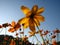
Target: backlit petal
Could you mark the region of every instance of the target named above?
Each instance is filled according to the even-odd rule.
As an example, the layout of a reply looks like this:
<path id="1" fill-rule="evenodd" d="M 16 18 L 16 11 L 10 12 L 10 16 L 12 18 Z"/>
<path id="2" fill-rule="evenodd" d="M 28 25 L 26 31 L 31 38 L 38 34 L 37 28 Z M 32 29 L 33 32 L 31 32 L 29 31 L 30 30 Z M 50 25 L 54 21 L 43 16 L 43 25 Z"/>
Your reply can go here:
<path id="1" fill-rule="evenodd" d="M 36 5 L 35 4 L 32 8 L 32 13 L 34 13 L 35 14 L 38 9 L 38 6 Z"/>
<path id="2" fill-rule="evenodd" d="M 36 13 L 36 14 L 40 14 L 40 13 L 44 12 L 44 7 L 40 7 L 42 8 L 39 8 L 37 12 Z"/>
<path id="3" fill-rule="evenodd" d="M 40 15 L 36 15 L 34 16 L 38 21 L 42 22 L 46 20 L 45 19 L 44 16 Z"/>
<path id="4" fill-rule="evenodd" d="M 27 17 L 31 16 L 32 12 L 31 11 L 27 13 L 26 16 Z"/>
<path id="5" fill-rule="evenodd" d="M 35 28 L 34 21 L 33 19 L 29 19 L 29 27 L 31 31 L 35 32 Z"/>
<path id="6" fill-rule="evenodd" d="M 16 24 L 16 22 L 14 21 L 12 21 L 11 25 L 13 28 Z"/>
<path id="7" fill-rule="evenodd" d="M 34 17 L 34 22 L 35 26 L 39 26 L 40 24 L 40 22 L 35 18 Z"/>
<path id="8" fill-rule="evenodd" d="M 29 26 L 29 22 L 27 20 L 26 24 L 25 22 L 23 28 L 25 29 Z"/>
<path id="9" fill-rule="evenodd" d="M 35 32 L 29 32 L 31 31 L 27 32 L 30 33 L 28 34 L 34 36 Z"/>
<path id="10" fill-rule="evenodd" d="M 24 18 L 21 19 L 17 22 L 20 24 L 26 24 L 24 23 L 28 22 L 29 18 L 24 17 Z"/>
<path id="11" fill-rule="evenodd" d="M 36 34 L 41 33 L 44 31 L 42 30 L 38 30 L 36 33 Z"/>
<path id="12" fill-rule="evenodd" d="M 20 28 L 20 24 L 17 23 L 14 28 L 16 30 L 18 30 Z"/>
<path id="13" fill-rule="evenodd" d="M 30 9 L 25 6 L 21 6 L 21 9 L 25 15 L 29 12 L 30 12 Z"/>
<path id="14" fill-rule="evenodd" d="M 10 28 L 8 31 L 13 33 L 15 30 L 14 28 Z"/>

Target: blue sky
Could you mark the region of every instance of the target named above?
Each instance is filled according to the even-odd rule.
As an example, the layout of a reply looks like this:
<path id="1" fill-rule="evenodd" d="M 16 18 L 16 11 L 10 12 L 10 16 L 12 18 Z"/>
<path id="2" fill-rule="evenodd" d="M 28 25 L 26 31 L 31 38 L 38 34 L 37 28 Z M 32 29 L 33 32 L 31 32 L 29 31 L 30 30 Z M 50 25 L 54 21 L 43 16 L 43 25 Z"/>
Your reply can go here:
<path id="1" fill-rule="evenodd" d="M 21 10 L 20 7 L 23 5 L 29 7 L 30 9 L 34 6 L 32 5 L 38 5 L 39 8 L 42 7 L 46 8 L 45 9 L 45 10 L 42 14 L 45 18 L 45 22 L 41 23 L 41 26 L 39 27 L 40 29 L 49 30 L 51 31 L 57 28 L 60 29 L 60 20 L 59 22 L 60 18 L 60 0 L 0 0 L 0 24 L 7 23 L 5 22 L 11 23 L 13 20 L 17 22 L 18 20 L 25 16 Z M 28 29 L 25 30 L 25 35 L 26 33 L 27 35 L 27 31 L 26 30 L 30 30 Z M 5 32 L 3 31 L 0 33 L 3 34 Z M 12 33 L 7 32 L 7 34 L 11 34 Z M 16 34 L 15 33 L 13 34 L 12 35 Z"/>

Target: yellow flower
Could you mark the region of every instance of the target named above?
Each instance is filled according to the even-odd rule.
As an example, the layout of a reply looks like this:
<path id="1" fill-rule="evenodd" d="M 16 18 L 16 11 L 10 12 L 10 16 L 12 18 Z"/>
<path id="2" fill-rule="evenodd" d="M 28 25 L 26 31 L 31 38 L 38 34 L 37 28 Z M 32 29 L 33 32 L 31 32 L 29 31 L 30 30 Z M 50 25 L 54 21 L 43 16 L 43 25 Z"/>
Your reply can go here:
<path id="1" fill-rule="evenodd" d="M 35 26 L 39 26 L 41 21 L 42 23 L 44 21 L 44 17 L 40 14 L 44 11 L 44 8 L 42 7 L 38 9 L 38 7 L 39 6 L 35 5 L 31 8 L 33 9 L 31 10 L 25 6 L 21 6 L 21 9 L 26 16 L 26 17 L 23 18 L 18 21 L 19 24 L 24 24 L 23 28 L 24 27 L 25 28 L 29 27 L 31 31 L 34 31 L 35 33 Z"/>

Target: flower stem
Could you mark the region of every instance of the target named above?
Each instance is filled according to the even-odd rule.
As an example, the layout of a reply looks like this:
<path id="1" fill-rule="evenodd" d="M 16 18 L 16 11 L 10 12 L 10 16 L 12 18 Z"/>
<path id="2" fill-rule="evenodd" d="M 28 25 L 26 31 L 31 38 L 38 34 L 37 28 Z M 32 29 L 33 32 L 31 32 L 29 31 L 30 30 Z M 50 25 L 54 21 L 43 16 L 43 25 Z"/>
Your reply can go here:
<path id="1" fill-rule="evenodd" d="M 42 37 L 40 32 L 39 32 L 42 39 L 43 40 L 43 44 L 46 45 L 45 41 L 44 40 L 43 35 Z M 34 21 L 36 25 L 38 30 L 40 30 L 36 22 Z"/>
<path id="2" fill-rule="evenodd" d="M 34 35 L 38 42 L 39 44 L 39 42 L 42 43 L 37 39 L 36 35 Z"/>
<path id="3" fill-rule="evenodd" d="M 39 32 L 44 44 L 45 45 L 46 45 L 45 41 L 44 40 L 43 35 L 42 37 L 40 32 Z M 38 26 L 37 25 L 37 29 L 40 30 Z"/>

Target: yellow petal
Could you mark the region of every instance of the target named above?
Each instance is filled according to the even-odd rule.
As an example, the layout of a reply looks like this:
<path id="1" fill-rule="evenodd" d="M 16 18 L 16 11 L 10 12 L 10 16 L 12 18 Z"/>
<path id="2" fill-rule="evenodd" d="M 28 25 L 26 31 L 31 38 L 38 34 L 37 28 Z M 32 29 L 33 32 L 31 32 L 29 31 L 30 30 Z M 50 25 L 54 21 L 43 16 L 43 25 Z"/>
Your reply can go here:
<path id="1" fill-rule="evenodd" d="M 20 24 L 26 24 L 24 23 L 28 22 L 29 18 L 24 17 L 24 18 L 21 19 L 17 22 Z"/>
<path id="2" fill-rule="evenodd" d="M 27 13 L 26 16 L 27 17 L 31 16 L 32 12 L 31 11 Z"/>
<path id="3" fill-rule="evenodd" d="M 40 22 L 46 21 L 45 20 L 44 16 L 40 15 L 35 15 L 34 18 L 35 18 Z"/>
<path id="4" fill-rule="evenodd" d="M 36 13 L 37 9 L 38 11 L 38 7 L 39 6 L 35 5 L 32 7 L 32 12 L 35 13 Z"/>
<path id="5" fill-rule="evenodd" d="M 23 27 L 25 29 L 29 26 L 29 22 L 26 22 Z"/>
<path id="6" fill-rule="evenodd" d="M 36 32 L 31 32 L 29 31 L 28 33 L 33 36 L 35 33 Z"/>
<path id="7" fill-rule="evenodd" d="M 38 21 L 35 17 L 34 20 L 35 26 L 39 26 L 40 24 L 39 19 Z"/>
<path id="8" fill-rule="evenodd" d="M 30 9 L 25 6 L 21 6 L 21 9 L 25 15 L 29 12 L 30 12 Z"/>
<path id="9" fill-rule="evenodd" d="M 41 9 L 40 7 L 36 13 L 37 14 L 39 14 L 43 12 L 44 11 L 44 7 L 41 7 Z"/>
<path id="10" fill-rule="evenodd" d="M 36 34 L 41 33 L 44 31 L 42 30 L 38 30 L 36 33 Z"/>
<path id="11" fill-rule="evenodd" d="M 29 27 L 31 31 L 35 32 L 36 30 L 35 29 L 34 20 L 33 19 L 29 19 Z"/>

